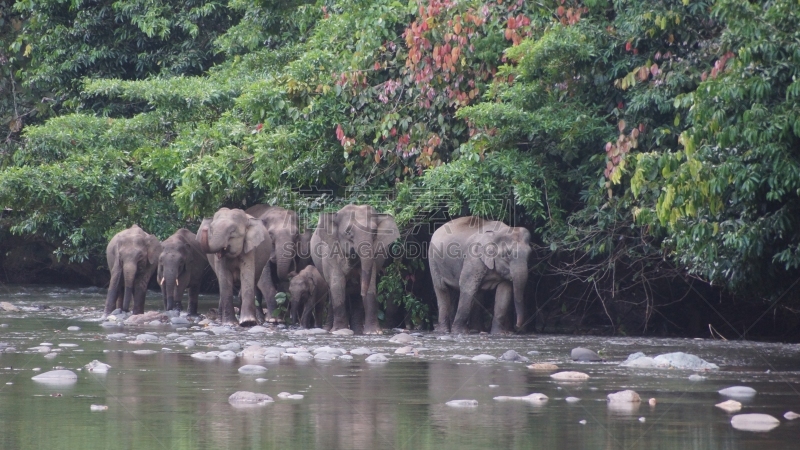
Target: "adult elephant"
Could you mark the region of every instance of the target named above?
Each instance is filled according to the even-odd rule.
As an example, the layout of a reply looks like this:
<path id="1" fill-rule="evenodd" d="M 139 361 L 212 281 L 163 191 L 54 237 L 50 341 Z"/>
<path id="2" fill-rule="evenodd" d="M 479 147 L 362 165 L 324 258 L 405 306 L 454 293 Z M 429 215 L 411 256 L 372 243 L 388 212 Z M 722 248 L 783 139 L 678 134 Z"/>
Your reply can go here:
<path id="1" fill-rule="evenodd" d="M 269 265 L 265 267 L 265 275 L 274 276 L 273 283 L 285 291 L 290 280 L 289 273 L 297 270 L 295 260 L 298 255 L 298 246 L 300 239 L 297 212 L 277 206 L 259 204 L 248 208 L 245 212 L 250 215 L 261 220 L 271 239 L 273 246 L 269 259 Z M 278 306 L 274 296 L 265 298 L 267 309 L 267 321 L 272 322 L 276 321 L 272 314 Z"/>
<path id="2" fill-rule="evenodd" d="M 469 216 L 452 220 L 441 227 L 432 235 L 429 253 L 430 270 L 438 303 L 438 331 L 449 332 L 452 324 L 453 333 L 467 333 L 473 306 L 476 302 L 479 291 L 495 290 L 495 302 L 491 333 L 512 332 L 510 316 L 512 299 L 516 314 L 516 329 L 520 331 L 524 324 L 524 292 L 528 276 L 528 258 L 531 252 L 529 230 L 519 227 L 510 227 L 501 222 L 485 220 L 479 217 Z M 452 297 L 458 298 L 457 310 L 453 312 Z"/>
<path id="3" fill-rule="evenodd" d="M 111 272 L 111 277 L 104 310 L 104 316 L 108 315 L 116 308 L 129 312 L 131 300 L 133 300 L 133 314 L 142 314 L 144 310 L 144 305 L 147 286 L 155 268 L 162 249 L 159 240 L 153 235 L 147 233 L 137 225 L 133 226 L 116 234 L 110 241 L 107 247 L 107 262 Z M 124 294 L 120 287 L 121 283 L 124 287 Z"/>
<path id="4" fill-rule="evenodd" d="M 158 260 L 157 280 L 160 286 L 164 300 L 165 311 L 175 310 L 182 311 L 182 300 L 184 291 L 188 288 L 189 292 L 189 315 L 197 315 L 198 299 L 200 287 L 205 271 L 209 266 L 209 262 L 200 245 L 195 234 L 186 229 L 182 228 L 162 242 L 162 251 Z"/>
<path id="5" fill-rule="evenodd" d="M 272 247 L 272 242 L 266 229 L 261 221 L 239 209 L 220 208 L 213 217 L 204 219 L 197 233 L 197 238 L 203 253 L 215 255 L 209 258 L 219 283 L 220 297 L 218 310 L 223 323 L 236 323 L 233 304 L 233 285 L 239 280 L 241 303 L 239 323 L 244 327 L 264 322 L 263 311 L 255 305 L 255 288 L 259 289 L 265 298 L 274 298 L 275 289 L 269 276 L 262 276 L 262 272 L 268 261 Z"/>
<path id="6" fill-rule="evenodd" d="M 322 213 L 311 240 L 311 254 L 314 264 L 322 273 L 329 286 L 333 317 L 332 331 L 350 327 L 346 304 L 347 280 L 358 277 L 360 282 L 360 294 L 364 312 L 363 332 L 367 334 L 380 334 L 378 319 L 378 308 L 376 296 L 377 287 L 377 273 L 388 259 L 391 244 L 399 237 L 399 231 L 393 217 L 388 214 L 380 214 L 370 205 L 347 205 L 335 213 Z M 360 332 L 361 324 L 355 324 L 353 331 Z"/>

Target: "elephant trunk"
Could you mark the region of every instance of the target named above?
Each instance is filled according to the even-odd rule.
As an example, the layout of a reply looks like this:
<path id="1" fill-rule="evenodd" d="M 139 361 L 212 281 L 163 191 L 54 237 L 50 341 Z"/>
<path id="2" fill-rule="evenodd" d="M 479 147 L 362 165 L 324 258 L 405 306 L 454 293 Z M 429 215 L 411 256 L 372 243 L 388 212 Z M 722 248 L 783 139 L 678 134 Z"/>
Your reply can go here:
<path id="1" fill-rule="evenodd" d="M 288 240 L 284 241 L 279 241 L 275 243 L 275 250 L 277 270 L 277 275 L 280 280 L 287 280 L 289 272 L 293 269 L 292 264 L 294 261 L 294 245 L 291 241 Z"/>
<path id="2" fill-rule="evenodd" d="M 208 239 L 208 227 L 202 227 L 199 231 L 199 241 L 202 252 L 207 254 L 211 252 L 209 248 Z"/>
<path id="3" fill-rule="evenodd" d="M 168 311 L 174 309 L 175 305 L 175 293 L 178 287 L 177 280 L 178 280 L 176 271 L 171 268 L 167 268 L 165 272 L 164 276 L 161 281 L 166 292 L 167 302 L 166 306 Z"/>
<path id="4" fill-rule="evenodd" d="M 124 262 L 123 265 L 124 290 L 123 305 L 123 311 L 129 311 L 133 294 L 137 265 L 135 262 Z"/>
<path id="5" fill-rule="evenodd" d="M 299 321 L 301 312 L 300 311 L 300 306 L 301 302 L 299 298 L 295 299 L 295 296 L 290 293 L 291 300 L 290 301 L 290 318 L 291 324 L 297 324 Z"/>
<path id="6" fill-rule="evenodd" d="M 515 327 L 517 331 L 521 331 L 525 324 L 525 308 L 524 293 L 527 281 L 528 274 L 527 267 L 524 267 L 513 271 L 512 275 L 513 293 L 514 303 L 516 314 L 516 325 Z"/>
<path id="7" fill-rule="evenodd" d="M 361 293 L 362 299 L 367 297 L 368 292 L 370 287 L 372 277 L 372 272 L 374 264 L 373 260 L 365 256 L 361 258 Z"/>

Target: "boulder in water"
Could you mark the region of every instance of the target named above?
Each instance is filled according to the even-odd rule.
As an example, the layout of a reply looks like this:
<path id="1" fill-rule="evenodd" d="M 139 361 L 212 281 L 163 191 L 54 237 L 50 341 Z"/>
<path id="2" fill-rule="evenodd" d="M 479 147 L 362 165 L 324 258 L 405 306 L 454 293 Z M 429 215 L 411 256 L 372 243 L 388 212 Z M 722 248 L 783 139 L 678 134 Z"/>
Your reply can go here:
<path id="1" fill-rule="evenodd" d="M 563 381 L 583 381 L 589 379 L 589 375 L 581 372 L 573 371 L 565 371 L 563 372 L 558 372 L 550 375 L 550 377 L 556 380 Z"/>
<path id="2" fill-rule="evenodd" d="M 729 400 L 716 404 L 715 406 L 728 412 L 737 412 L 741 410 L 742 406 L 740 402 L 733 400 Z"/>
<path id="3" fill-rule="evenodd" d="M 792 411 L 789 411 L 784 414 L 784 418 L 788 420 L 794 420 L 798 418 L 800 418 L 800 414 L 798 414 Z"/>
<path id="4" fill-rule="evenodd" d="M 602 361 L 603 359 L 595 352 L 585 348 L 580 347 L 572 349 L 571 354 L 572 361 L 589 362 Z"/>
<path id="5" fill-rule="evenodd" d="M 747 398 L 752 397 L 756 394 L 756 390 L 752 388 L 744 386 L 733 386 L 718 391 L 719 393 L 728 397 L 743 398 Z"/>
<path id="6" fill-rule="evenodd" d="M 134 354 L 141 355 L 152 355 L 157 353 L 158 352 L 154 350 L 145 349 L 141 350 L 137 350 L 133 351 Z"/>
<path id="7" fill-rule="evenodd" d="M 43 383 L 58 384 L 64 384 L 75 383 L 77 380 L 77 375 L 73 372 L 69 370 L 65 370 L 55 370 L 46 372 L 32 377 L 32 380 Z"/>
<path id="8" fill-rule="evenodd" d="M 526 396 L 500 396 L 494 397 L 494 400 L 501 401 L 524 401 L 532 403 L 543 403 L 548 401 L 548 397 L 546 395 L 539 393 L 533 393 Z"/>
<path id="9" fill-rule="evenodd" d="M 330 333 L 334 335 L 345 336 L 350 336 L 354 334 L 354 332 L 352 330 L 348 329 L 340 329 Z"/>
<path id="10" fill-rule="evenodd" d="M 463 399 L 461 400 L 454 400 L 444 403 L 448 406 L 453 407 L 465 407 L 470 408 L 478 406 L 478 401 L 469 399 Z"/>
<path id="11" fill-rule="evenodd" d="M 607 395 L 607 401 L 610 403 L 640 403 L 641 401 L 639 394 L 632 390 L 624 390 L 619 392 L 618 392 Z"/>
<path id="12" fill-rule="evenodd" d="M 93 360 L 93 361 L 89 363 L 84 366 L 88 371 L 98 373 L 106 373 L 112 367 L 109 365 L 101 362 L 97 360 Z"/>
<path id="13" fill-rule="evenodd" d="M 731 423 L 733 428 L 744 431 L 765 432 L 772 430 L 780 424 L 779 420 L 772 416 L 767 414 L 752 413 L 750 414 L 742 414 L 736 415 L 731 418 Z"/>
<path id="14" fill-rule="evenodd" d="M 232 352 L 234 351 L 227 350 L 218 354 L 217 357 L 220 359 L 228 360 L 232 360 L 236 358 L 236 353 Z"/>
<path id="15" fill-rule="evenodd" d="M 136 338 L 137 341 L 146 342 L 154 342 L 158 340 L 158 337 L 154 335 L 150 334 L 138 334 Z"/>
<path id="16" fill-rule="evenodd" d="M 257 393 L 246 391 L 237 391 L 228 398 L 229 403 L 235 406 L 260 406 L 265 405 L 274 401 L 271 397 L 265 394 Z"/>
<path id="17" fill-rule="evenodd" d="M 258 365 L 252 365 L 248 364 L 243 366 L 238 369 L 238 372 L 242 374 L 261 374 L 267 372 L 268 369 L 266 367 Z"/>
<path id="18" fill-rule="evenodd" d="M 8 302 L 0 302 L 0 310 L 8 312 L 16 312 L 20 311 L 20 308 Z"/>
<path id="19" fill-rule="evenodd" d="M 529 369 L 541 371 L 550 371 L 557 370 L 560 368 L 556 365 L 551 363 L 535 363 L 527 366 Z"/>
<path id="20" fill-rule="evenodd" d="M 212 327 L 211 326 L 210 331 L 216 335 L 221 335 L 233 333 L 234 331 L 233 329 L 229 327 L 220 326 L 218 327 Z"/>
<path id="21" fill-rule="evenodd" d="M 384 354 L 380 353 L 376 353 L 371 355 L 365 359 L 366 362 L 371 363 L 385 363 L 389 361 L 388 358 L 386 358 Z"/>
<path id="22" fill-rule="evenodd" d="M 694 355 L 681 352 L 675 352 L 673 353 L 663 354 L 655 357 L 654 360 L 658 366 L 666 368 L 677 369 L 682 369 L 699 371 L 716 370 L 720 368 L 715 364 L 710 363 Z"/>
<path id="23" fill-rule="evenodd" d="M 367 348 L 362 347 L 351 350 L 350 353 L 352 355 L 369 355 L 375 352 Z"/>
<path id="24" fill-rule="evenodd" d="M 484 354 L 480 354 L 471 358 L 472 361 L 481 362 L 487 362 L 496 360 L 497 358 L 491 355 Z"/>
<path id="25" fill-rule="evenodd" d="M 502 361 L 519 362 L 529 362 L 529 359 L 519 354 L 513 350 L 509 350 L 504 353 L 498 359 Z"/>
<path id="26" fill-rule="evenodd" d="M 396 335 L 395 335 L 389 339 L 389 342 L 401 344 L 407 344 L 412 342 L 416 339 L 414 337 L 406 333 L 400 333 Z"/>

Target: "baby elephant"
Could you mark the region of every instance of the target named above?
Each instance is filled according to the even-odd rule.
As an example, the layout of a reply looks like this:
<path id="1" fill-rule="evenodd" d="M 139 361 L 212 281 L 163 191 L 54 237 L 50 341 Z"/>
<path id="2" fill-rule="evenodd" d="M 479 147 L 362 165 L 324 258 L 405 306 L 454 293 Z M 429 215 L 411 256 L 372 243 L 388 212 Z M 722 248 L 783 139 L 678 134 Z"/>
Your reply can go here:
<path id="1" fill-rule="evenodd" d="M 311 321 L 313 312 L 314 327 L 321 327 L 324 309 L 327 303 L 329 287 L 324 278 L 315 266 L 307 266 L 299 273 L 292 277 L 289 285 L 290 303 L 290 316 L 292 323 L 298 323 L 305 328 L 311 328 L 312 324 Z"/>
<path id="2" fill-rule="evenodd" d="M 185 289 L 189 288 L 189 315 L 197 315 L 198 298 L 200 287 L 204 273 L 209 266 L 206 256 L 202 251 L 199 243 L 196 239 L 196 235 L 191 231 L 181 228 L 161 244 L 162 250 L 158 262 L 157 280 L 160 286 L 164 299 L 164 306 L 166 311 L 173 310 L 181 311 L 183 293 Z"/>

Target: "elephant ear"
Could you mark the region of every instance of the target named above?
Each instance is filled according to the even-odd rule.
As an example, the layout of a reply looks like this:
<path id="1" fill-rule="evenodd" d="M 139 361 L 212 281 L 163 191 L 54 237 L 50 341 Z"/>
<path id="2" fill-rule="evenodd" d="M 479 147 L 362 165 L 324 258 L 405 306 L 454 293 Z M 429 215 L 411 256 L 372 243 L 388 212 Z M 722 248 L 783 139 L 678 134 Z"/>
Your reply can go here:
<path id="1" fill-rule="evenodd" d="M 148 262 L 151 264 L 157 264 L 162 249 L 160 241 L 153 235 L 148 235 L 147 242 L 147 246 Z"/>
<path id="2" fill-rule="evenodd" d="M 244 252 L 249 253 L 259 245 L 266 239 L 267 232 L 261 220 L 252 217 L 248 217 L 249 222 L 246 233 L 244 245 Z"/>

